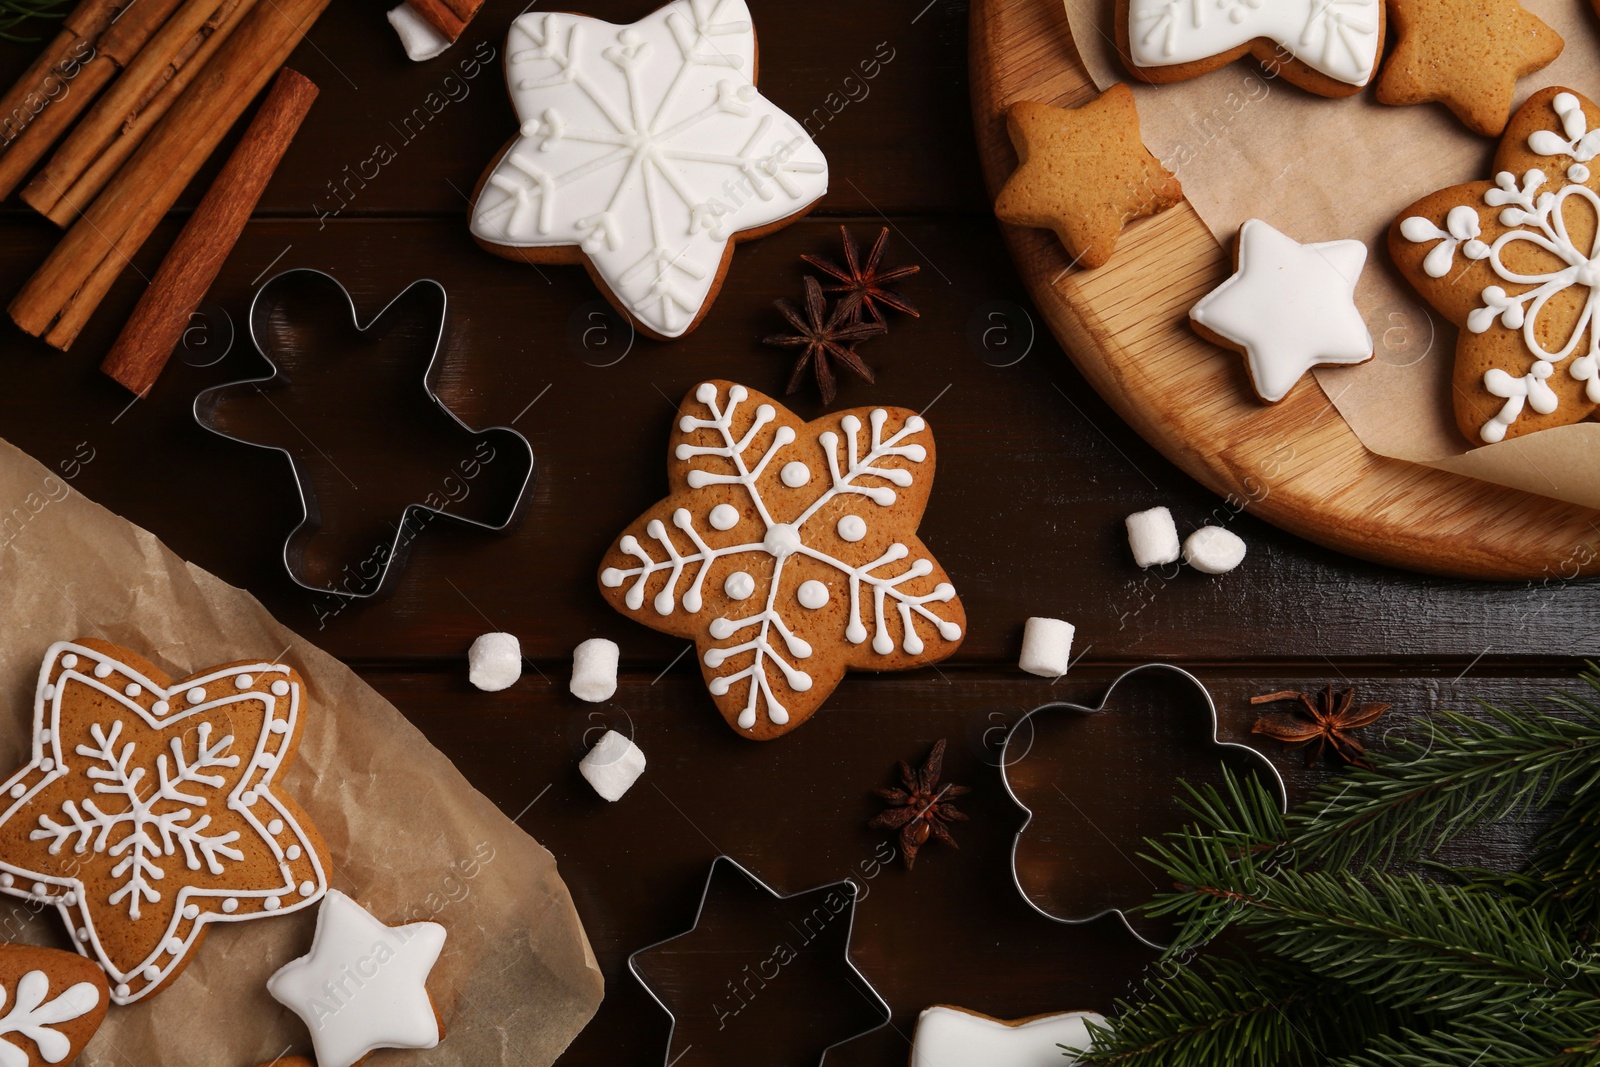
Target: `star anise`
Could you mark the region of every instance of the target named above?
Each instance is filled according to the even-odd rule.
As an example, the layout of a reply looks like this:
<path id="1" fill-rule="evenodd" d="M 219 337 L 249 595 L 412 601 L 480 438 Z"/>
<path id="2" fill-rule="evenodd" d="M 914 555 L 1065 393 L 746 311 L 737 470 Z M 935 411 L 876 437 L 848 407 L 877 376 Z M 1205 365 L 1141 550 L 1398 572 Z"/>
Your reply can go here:
<path id="1" fill-rule="evenodd" d="M 968 787 L 953 785 L 939 786 L 946 741 L 942 739 L 935 743 L 923 766 L 915 772 L 903 761 L 898 764 L 904 789 L 880 788 L 872 791 L 892 806 L 869 821 L 869 827 L 898 830 L 901 849 L 908 869 L 913 867 L 919 849 L 932 837 L 959 848 L 946 827 L 947 822 L 967 821 L 968 817 L 954 808 L 948 801 L 971 791 Z"/>
<path id="2" fill-rule="evenodd" d="M 882 228 L 864 264 L 861 259 L 859 246 L 846 228 L 841 225 L 840 230 L 846 263 L 843 267 L 830 260 L 818 256 L 802 255 L 803 260 L 836 279 L 842 284 L 826 286 L 825 292 L 847 294 L 841 302 L 857 321 L 867 319 L 886 326 L 880 304 L 916 317 L 921 317 L 915 307 L 901 295 L 887 288 L 889 284 L 918 272 L 921 268 L 915 265 L 885 270 L 880 267 L 889 231 L 888 227 Z"/>
<path id="3" fill-rule="evenodd" d="M 849 308 L 840 300 L 829 313 L 820 283 L 814 277 L 805 276 L 805 313 L 783 298 L 773 304 L 796 331 L 794 335 L 776 334 L 763 338 L 763 343 L 776 347 L 801 349 L 786 389 L 791 394 L 797 391 L 808 367 L 813 370 L 824 404 L 831 404 L 838 393 L 832 363 L 837 362 L 870 383 L 876 381 L 873 372 L 854 351 L 854 342 L 887 332 L 882 324 L 855 321 Z"/>
<path id="4" fill-rule="evenodd" d="M 1386 703 L 1367 703 L 1356 705 L 1354 687 L 1336 694 L 1330 682 L 1325 692 L 1312 696 L 1300 691 L 1279 691 L 1251 697 L 1250 704 L 1257 705 L 1286 701 L 1297 701 L 1304 708 L 1267 713 L 1254 724 L 1251 732 L 1269 736 L 1292 745 L 1309 745 L 1306 767 L 1313 766 L 1326 748 L 1330 747 L 1344 762 L 1367 768 L 1362 743 L 1348 732 L 1367 725 L 1376 720 L 1392 706 Z"/>

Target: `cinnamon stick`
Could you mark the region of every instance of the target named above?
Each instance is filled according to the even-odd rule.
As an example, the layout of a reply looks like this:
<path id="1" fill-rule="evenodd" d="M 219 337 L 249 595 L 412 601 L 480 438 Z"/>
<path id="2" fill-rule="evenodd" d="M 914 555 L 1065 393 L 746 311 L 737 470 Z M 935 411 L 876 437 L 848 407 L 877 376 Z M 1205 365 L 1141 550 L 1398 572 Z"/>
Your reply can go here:
<path id="1" fill-rule="evenodd" d="M 237 0 L 186 0 L 139 52 L 65 140 L 20 195 L 23 200 L 62 226 L 76 213 L 68 209 L 58 217 L 53 211 L 86 170 L 103 156 L 128 121 L 138 117 L 140 105 L 149 101 L 190 61 L 218 22 L 232 11 Z M 93 197 L 86 189 L 73 198 L 78 205 L 86 205 Z"/>
<path id="2" fill-rule="evenodd" d="M 316 85 L 299 73 L 284 67 L 240 142 L 175 242 L 101 366 L 101 370 L 141 398 L 151 388 L 235 244 L 318 92 Z"/>
<path id="3" fill-rule="evenodd" d="M 69 89 L 26 126 L 0 157 L 0 199 L 8 196 L 71 124 L 97 97 L 118 71 L 128 64 L 173 12 L 181 0 L 132 0 L 99 35 L 95 43 L 95 54 L 71 81 Z"/>
<path id="4" fill-rule="evenodd" d="M 274 0 L 256 5 L 114 179 L 74 225 L 10 304 L 9 312 L 21 328 L 63 350 L 69 347 L 112 283 L 233 124 L 331 0 Z"/>
<path id="5" fill-rule="evenodd" d="M 83 0 L 66 18 L 58 34 L 0 100 L 0 146 L 8 146 L 28 123 L 42 110 L 76 72 L 76 66 L 92 58 L 94 42 L 130 0 Z"/>
<path id="6" fill-rule="evenodd" d="M 444 37 L 453 42 L 457 40 L 465 27 L 466 21 L 442 0 L 407 0 L 414 11 Z"/>

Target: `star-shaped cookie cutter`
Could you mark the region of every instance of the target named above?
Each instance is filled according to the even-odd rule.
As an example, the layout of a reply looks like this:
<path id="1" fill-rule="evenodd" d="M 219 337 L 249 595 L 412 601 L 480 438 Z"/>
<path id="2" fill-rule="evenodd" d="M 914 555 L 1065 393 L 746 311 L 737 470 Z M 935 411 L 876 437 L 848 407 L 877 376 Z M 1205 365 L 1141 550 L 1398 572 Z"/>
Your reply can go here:
<path id="1" fill-rule="evenodd" d="M 636 950 L 628 958 L 629 971 L 649 996 L 666 1012 L 671 1024 L 662 1062 L 668 1067 L 673 1065 L 673 1043 L 677 1030 L 677 1015 L 645 977 L 638 965 L 639 958 L 695 933 L 700 926 L 712 888 L 718 877 L 719 869 L 725 866 L 740 875 L 774 901 L 779 903 L 832 890 L 844 892 L 849 898 L 847 926 L 845 931 L 843 961 L 852 984 L 881 1019 L 878 1023 L 842 1038 L 823 1049 L 818 1061 L 819 1067 L 826 1063 L 828 1053 L 841 1046 L 887 1026 L 893 1017 L 889 1005 L 850 958 L 849 945 L 853 935 L 856 907 L 862 894 L 855 880 L 846 879 L 790 894 L 779 893 L 729 855 L 719 855 L 713 860 L 702 888 L 693 923 L 683 932 Z"/>
<path id="2" fill-rule="evenodd" d="M 268 279 L 257 291 L 249 308 L 248 323 L 252 343 L 271 370 L 266 376 L 237 380 L 208 388 L 197 394 L 192 407 L 194 420 L 202 428 L 227 439 L 282 455 L 291 469 L 300 505 L 301 519 L 284 541 L 282 556 L 286 572 L 296 585 L 310 592 L 330 594 L 348 600 L 366 600 L 390 589 L 416 536 L 407 532 L 413 512 L 491 533 L 503 533 L 519 519 L 535 479 L 536 463 L 531 444 L 521 433 L 506 425 L 475 429 L 459 417 L 434 391 L 435 373 L 443 356 L 449 297 L 443 285 L 432 278 L 413 281 L 364 324 L 349 290 L 329 273 L 312 268 L 291 268 Z M 320 512 L 307 474 L 287 449 L 241 438 L 219 427 L 213 420 L 218 396 L 246 385 L 260 387 L 285 378 L 264 341 L 264 326 L 275 302 L 274 294 L 279 287 L 306 278 L 324 279 L 342 294 L 349 310 L 351 324 L 358 333 L 368 333 L 418 289 L 431 287 L 439 293 L 440 313 L 432 351 L 422 377 L 422 388 L 432 403 L 466 433 L 482 438 L 499 437 L 513 444 L 521 475 L 514 499 L 499 523 L 481 521 L 420 503 L 406 504 L 379 564 L 376 578 L 369 586 L 356 588 L 318 585 L 302 577 L 303 541 L 320 526 Z"/>
<path id="3" fill-rule="evenodd" d="M 1169 672 L 1195 689 L 1208 712 L 1210 746 L 1213 751 L 1242 753 L 1265 774 L 1265 781 L 1275 789 L 1281 809 L 1287 810 L 1287 791 L 1281 776 L 1270 759 L 1250 746 L 1217 740 L 1218 717 L 1214 700 L 1202 682 L 1190 672 L 1169 664 L 1154 662 L 1131 668 L 1113 680 L 1098 704 L 1092 707 L 1065 701 L 1051 702 L 1032 709 L 1009 730 L 1001 753 L 1000 770 L 1007 794 L 1027 817 L 1011 843 L 1010 865 L 1013 884 L 1029 907 L 1051 921 L 1065 925 L 1083 925 L 1114 914 L 1133 937 L 1145 945 L 1158 950 L 1169 947 L 1142 934 L 1131 921 L 1128 912 L 1131 906 L 1110 906 L 1083 916 L 1061 916 L 1047 909 L 1031 895 L 1018 868 L 1018 851 L 1029 828 L 1035 820 L 1035 812 L 1025 804 L 1012 784 L 1010 769 L 1028 755 L 1026 749 L 1019 755 L 1014 750 L 1024 736 L 1029 750 L 1033 743 L 1033 719 L 1045 713 L 1063 711 L 1082 716 L 1098 716 L 1107 712 L 1120 686 L 1145 672 Z"/>

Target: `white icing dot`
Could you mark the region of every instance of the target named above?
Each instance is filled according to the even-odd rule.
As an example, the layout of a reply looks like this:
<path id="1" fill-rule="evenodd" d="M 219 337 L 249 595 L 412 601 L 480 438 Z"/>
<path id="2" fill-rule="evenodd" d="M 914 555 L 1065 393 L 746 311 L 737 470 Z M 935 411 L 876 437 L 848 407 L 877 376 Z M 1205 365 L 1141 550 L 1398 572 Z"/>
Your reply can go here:
<path id="1" fill-rule="evenodd" d="M 15 881 L 14 875 L 8 872 L 6 873 L 0 873 L 0 887 L 10 888 L 14 885 Z"/>
<path id="2" fill-rule="evenodd" d="M 197 905 L 189 904 L 184 907 L 182 912 L 183 918 L 190 920 L 197 918 L 199 914 L 199 909 Z"/>
<path id="3" fill-rule="evenodd" d="M 76 939 L 79 941 L 88 941 L 88 928 L 80 927 L 75 930 Z"/>
<path id="4" fill-rule="evenodd" d="M 709 521 L 713 528 L 722 531 L 730 529 L 739 523 L 740 516 L 739 511 L 730 504 L 719 504 L 712 508 L 709 514 Z"/>
<path id="5" fill-rule="evenodd" d="M 77 896 L 75 892 L 69 891 L 63 895 L 62 900 L 64 904 L 70 907 L 76 905 L 77 901 Z"/>
<path id="6" fill-rule="evenodd" d="M 865 520 L 857 515 L 850 514 L 839 518 L 836 529 L 839 537 L 848 542 L 859 542 L 866 536 L 867 528 Z"/>
<path id="7" fill-rule="evenodd" d="M 298 888 L 299 894 L 303 897 L 310 897 L 314 892 L 316 887 L 312 881 L 308 880 L 302 882 Z"/>
<path id="8" fill-rule="evenodd" d="M 152 705 L 151 710 L 155 715 L 160 716 L 165 715 L 171 709 L 167 701 L 162 700 L 156 702 Z"/>
<path id="9" fill-rule="evenodd" d="M 11 797 L 19 799 L 27 793 L 26 784 L 19 783 L 11 788 L 10 793 Z M 0 884 L 10 884 L 8 881 Z M 11 876 L 7 875 L 3 878 L 8 878 Z"/>
<path id="10" fill-rule="evenodd" d="M 753 577 L 745 571 L 736 571 L 728 575 L 724 583 L 724 592 L 731 598 L 737 600 L 746 600 L 754 593 L 755 585 Z"/>
<path id="11" fill-rule="evenodd" d="M 93 673 L 98 678 L 104 678 L 109 676 L 112 672 L 112 666 L 106 662 L 100 662 L 95 667 Z"/>
<path id="12" fill-rule="evenodd" d="M 51 684 L 46 684 L 43 688 L 43 700 L 50 701 L 54 699 L 56 691 L 55 685 Z"/>
<path id="13" fill-rule="evenodd" d="M 32 885 L 32 892 L 36 895 L 44 896 L 47 892 L 47 887 L 44 883 L 36 881 Z"/>
<path id="14" fill-rule="evenodd" d="M 279 719 L 273 721 L 269 724 L 269 728 L 272 732 L 281 734 L 289 731 L 289 725 L 287 720 Z"/>
<path id="15" fill-rule="evenodd" d="M 120 998 L 125 998 L 130 995 L 131 989 L 127 984 L 123 983 L 114 987 L 113 991 L 114 995 Z"/>
<path id="16" fill-rule="evenodd" d="M 184 947 L 183 942 L 178 938 L 169 938 L 165 944 L 165 948 L 168 953 L 175 956 L 181 955 Z"/>
<path id="17" fill-rule="evenodd" d="M 280 899 L 276 896 L 268 896 L 264 902 L 264 908 L 269 911 L 274 911 L 279 909 L 281 905 Z"/>
<path id="18" fill-rule="evenodd" d="M 142 976 L 149 982 L 158 982 L 161 977 L 161 973 L 160 968 L 153 964 L 143 969 Z"/>
<path id="19" fill-rule="evenodd" d="M 60 662 L 63 668 L 70 669 L 75 668 L 78 662 L 78 658 L 75 654 L 67 653 L 60 658 Z"/>
<path id="20" fill-rule="evenodd" d="M 793 488 L 797 488 L 805 485 L 811 480 L 811 472 L 804 462 L 796 461 L 790 461 L 781 469 L 780 477 L 784 485 Z"/>
<path id="21" fill-rule="evenodd" d="M 229 897 L 225 899 L 222 904 L 222 910 L 226 913 L 232 913 L 238 910 L 239 903 L 236 898 Z"/>
<path id="22" fill-rule="evenodd" d="M 1567 173 L 1570 180 L 1576 183 L 1583 183 L 1588 181 L 1591 175 L 1590 168 L 1582 163 L 1576 163 L 1569 167 Z"/>
<path id="23" fill-rule="evenodd" d="M 241 674 L 235 677 L 235 684 L 238 689 L 242 690 L 250 688 L 254 683 L 253 677 L 248 674 Z"/>
<path id="24" fill-rule="evenodd" d="M 269 834 L 275 836 L 281 833 L 284 829 L 284 825 L 281 820 L 273 819 L 267 825 L 267 830 Z"/>
<path id="25" fill-rule="evenodd" d="M 48 729 L 40 730 L 40 740 L 42 744 L 48 744 L 53 736 L 52 731 Z"/>
<path id="26" fill-rule="evenodd" d="M 285 851 L 285 857 L 291 861 L 295 861 L 299 859 L 302 853 L 299 845 L 290 845 Z"/>
<path id="27" fill-rule="evenodd" d="M 822 582 L 815 580 L 808 580 L 800 585 L 796 594 L 797 601 L 804 607 L 811 610 L 820 609 L 828 603 L 830 596 L 829 588 Z"/>
<path id="28" fill-rule="evenodd" d="M 240 795 L 241 802 L 247 806 L 254 805 L 258 799 L 257 794 L 253 791 L 247 791 Z"/>
<path id="29" fill-rule="evenodd" d="M 50 758 L 46 758 L 41 761 L 40 766 L 41 770 L 48 773 L 54 769 L 54 761 Z"/>
<path id="30" fill-rule="evenodd" d="M 188 690 L 186 694 L 186 698 L 190 704 L 201 704 L 206 698 L 206 693 L 204 689 L 199 687 L 195 687 Z"/>
<path id="31" fill-rule="evenodd" d="M 130 682 L 124 688 L 125 695 L 132 697 L 138 696 L 142 692 L 142 688 L 138 683 Z"/>
<path id="32" fill-rule="evenodd" d="M 270 688 L 272 693 L 277 696 L 287 696 L 290 690 L 290 686 L 287 681 L 280 679 L 274 681 Z"/>

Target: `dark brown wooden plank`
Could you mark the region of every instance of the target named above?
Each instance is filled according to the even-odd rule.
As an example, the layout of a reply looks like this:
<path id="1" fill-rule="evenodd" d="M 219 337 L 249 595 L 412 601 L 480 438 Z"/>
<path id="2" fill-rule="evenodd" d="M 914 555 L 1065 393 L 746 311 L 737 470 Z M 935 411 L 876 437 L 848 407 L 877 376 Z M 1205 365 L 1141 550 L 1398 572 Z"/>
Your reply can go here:
<path id="1" fill-rule="evenodd" d="M 408 61 L 383 16 L 384 4 L 332 5 L 289 62 L 316 82 L 323 93 L 261 203 L 263 214 L 313 216 L 337 211 L 347 216 L 422 214 L 465 217 L 467 195 L 517 129 L 501 70 L 507 28 L 527 6 L 524 0 L 490 0 L 449 52 L 422 65 Z M 752 3 L 760 46 L 759 84 L 766 95 L 804 123 L 828 154 L 833 181 L 821 212 L 985 211 L 966 98 L 965 5 L 956 3 L 823 6 L 768 3 Z M 614 21 L 633 21 L 659 6 L 654 0 L 596 0 L 580 5 L 582 13 Z M 0 46 L 0 83 L 8 85 L 32 57 L 27 46 Z M 196 203 L 224 150 L 179 203 L 185 211 Z M 12 200 L 6 212 L 25 212 Z"/>
<path id="2" fill-rule="evenodd" d="M 894 1026 L 830 1054 L 829 1063 L 897 1067 L 905 1062 L 917 1012 L 933 1003 L 953 1003 L 1006 1018 L 1064 1009 L 1108 1009 L 1155 957 L 1111 919 L 1075 927 L 1054 924 L 1026 907 L 1010 880 L 1009 849 L 1023 818 L 1001 785 L 994 742 L 1028 709 L 1051 698 L 1097 703 L 1114 670 L 1080 669 L 1056 685 L 1016 673 L 958 672 L 951 685 L 936 676 L 847 680 L 827 707 L 798 732 L 770 745 L 741 741 L 724 724 L 682 663 L 653 685 L 650 676 L 628 677 L 613 702 L 588 706 L 565 692 L 566 675 L 534 676 L 498 695 L 472 693 L 461 676 L 366 671 L 366 677 L 421 727 L 496 804 L 555 854 L 607 978 L 607 997 L 596 1019 L 562 1060 L 564 1066 L 657 1062 L 666 1039 L 666 1020 L 626 971 L 630 952 L 689 928 L 709 863 L 720 851 L 734 856 L 784 893 L 852 876 L 865 884 L 853 942 L 853 957 L 895 1011 Z M 1377 746 L 1391 729 L 1421 737 L 1438 706 L 1471 711 L 1477 699 L 1508 703 L 1570 684 L 1571 675 L 1371 676 L 1333 670 L 1246 670 L 1200 670 L 1220 708 L 1223 741 L 1250 742 L 1248 695 L 1283 687 L 1355 684 L 1366 698 L 1392 701 L 1397 709 L 1365 735 Z M 960 804 L 973 818 L 955 829 L 960 851 L 928 845 L 913 871 L 874 865 L 885 837 L 864 824 L 881 806 L 868 790 L 891 782 L 895 760 L 920 758 L 938 737 L 948 737 L 947 780 L 975 788 Z M 607 727 L 631 732 L 650 760 L 646 773 L 622 801 L 610 806 L 594 795 L 575 769 L 582 752 Z M 1143 773 L 1148 753 L 1133 751 L 1119 770 L 1129 808 L 1175 787 Z M 1464 850 L 1488 865 L 1514 865 L 1528 834 L 1499 832 L 1478 837 Z M 1330 764 L 1308 773 L 1300 756 L 1263 742 L 1297 798 L 1329 776 Z M 693 1010 L 712 1010 L 704 1001 L 740 975 L 707 974 Z M 1116 839 L 1118 826 L 1099 827 Z"/>
<path id="3" fill-rule="evenodd" d="M 416 277 L 441 279 L 453 300 L 443 392 L 474 426 L 514 421 L 531 438 L 542 468 L 523 525 L 504 538 L 435 525 L 419 538 L 393 598 L 348 609 L 293 588 L 277 564 L 280 543 L 295 521 L 293 485 L 279 459 L 206 435 L 190 422 L 190 401 L 201 387 L 258 373 L 260 365 L 243 342 L 219 365 L 198 369 L 176 360 L 149 400 L 135 404 L 95 368 L 142 283 L 130 271 L 73 352 L 62 356 L 4 326 L 0 358 L 9 385 L 0 399 L 0 432 L 53 467 L 92 449 L 76 486 L 166 539 L 180 554 L 259 594 L 278 615 L 346 659 L 458 655 L 484 629 L 516 631 L 534 659 L 562 659 L 586 635 L 612 636 L 641 670 L 669 662 L 681 646 L 612 613 L 594 591 L 593 567 L 612 537 L 665 491 L 662 459 L 675 402 L 700 379 L 719 375 L 780 393 L 788 363 L 757 339 L 779 325 L 770 300 L 799 292 L 799 253 L 834 249 L 833 224 L 814 220 L 740 249 L 715 311 L 691 338 L 671 345 L 640 341 L 613 366 L 615 349 L 574 343 L 601 303 L 581 269 L 520 267 L 480 252 L 457 222 L 254 222 L 225 270 L 214 297 L 240 328 L 255 276 L 296 265 L 327 267 L 347 283 L 368 316 Z M 1021 362 L 1001 368 L 976 339 L 1007 321 L 987 316 L 1026 301 L 988 222 L 897 221 L 894 257 L 925 266 L 906 291 L 927 310 L 862 347 L 879 383 L 846 382 L 838 404 L 894 403 L 928 411 L 941 451 L 940 471 L 922 533 L 956 580 L 972 622 L 959 662 L 1011 661 L 1028 614 L 1063 616 L 1079 625 L 1078 649 L 1096 659 L 1346 657 L 1443 657 L 1452 662 L 1591 654 L 1597 635 L 1591 584 L 1550 580 L 1513 586 L 1429 579 L 1343 558 L 1271 529 L 1198 488 L 1134 435 L 1088 390 L 1044 332 Z M 1182 527 L 1230 519 L 1252 547 L 1243 569 L 1224 578 L 1139 572 L 1130 562 L 1121 525 L 1126 513 L 1160 503 L 1172 506 Z M 338 487 L 324 512 L 384 496 L 393 472 L 359 425 L 357 397 L 325 396 L 323 415 L 298 428 L 341 465 L 370 474 L 368 495 Z M 0 255 L 0 290 L 11 291 L 45 251 L 45 226 L 13 226 Z M 146 275 L 173 234 L 170 226 L 136 261 Z M 373 369 L 374 379 L 421 373 L 426 352 L 409 365 Z M 807 417 L 821 412 L 809 388 L 793 399 Z M 197 492 L 215 494 L 205 509 L 177 505 Z M 1012 344 L 1028 320 L 1012 312 Z M 392 507 L 364 518 L 393 521 Z"/>

